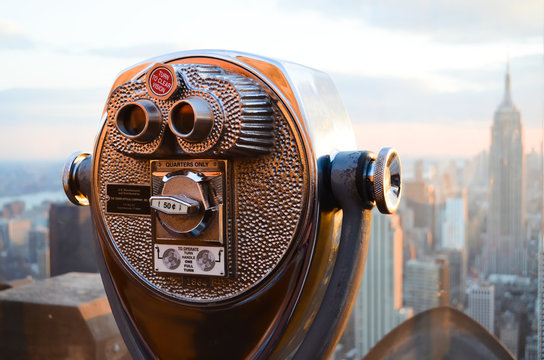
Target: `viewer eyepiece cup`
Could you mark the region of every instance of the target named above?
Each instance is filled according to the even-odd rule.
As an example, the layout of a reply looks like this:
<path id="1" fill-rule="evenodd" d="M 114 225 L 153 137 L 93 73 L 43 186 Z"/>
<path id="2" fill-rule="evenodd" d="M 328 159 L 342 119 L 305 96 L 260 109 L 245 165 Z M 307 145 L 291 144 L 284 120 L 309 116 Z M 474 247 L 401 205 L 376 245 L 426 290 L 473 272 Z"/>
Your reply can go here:
<path id="1" fill-rule="evenodd" d="M 125 136 L 137 142 L 144 143 L 150 142 L 158 136 L 162 118 L 160 111 L 152 101 L 146 100 L 139 100 L 139 101 L 128 103 L 122 106 L 116 114 L 115 123 L 120 132 Z"/>
<path id="2" fill-rule="evenodd" d="M 169 126 L 173 133 L 189 142 L 198 142 L 204 140 L 209 134 L 213 126 L 214 120 L 213 114 L 209 105 L 206 101 L 199 98 L 194 97 L 178 101 L 172 108 L 169 115 Z"/>

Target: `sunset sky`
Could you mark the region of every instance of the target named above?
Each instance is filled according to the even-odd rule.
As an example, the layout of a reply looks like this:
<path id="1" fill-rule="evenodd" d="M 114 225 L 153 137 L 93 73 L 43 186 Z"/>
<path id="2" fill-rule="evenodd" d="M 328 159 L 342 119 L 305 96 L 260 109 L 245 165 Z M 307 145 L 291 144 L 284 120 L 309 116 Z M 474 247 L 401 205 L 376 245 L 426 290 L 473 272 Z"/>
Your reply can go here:
<path id="1" fill-rule="evenodd" d="M 135 63 L 153 56 L 175 51 L 211 48 L 239 50 L 296 62 L 325 71 L 333 78 L 354 124 L 360 149 L 378 150 L 384 146 L 394 146 L 405 156 L 470 156 L 489 147 L 489 131 L 494 112 L 503 97 L 506 62 L 509 57 L 514 102 L 521 111 L 526 137 L 526 151 L 540 145 L 543 114 L 543 2 L 522 0 L 440 1 L 374 1 L 338 0 L 334 2 L 321 0 L 231 1 L 23 1 L 3 0 L 0 5 L 0 159 L 62 159 L 75 150 L 91 150 L 107 94 L 118 72 Z"/>

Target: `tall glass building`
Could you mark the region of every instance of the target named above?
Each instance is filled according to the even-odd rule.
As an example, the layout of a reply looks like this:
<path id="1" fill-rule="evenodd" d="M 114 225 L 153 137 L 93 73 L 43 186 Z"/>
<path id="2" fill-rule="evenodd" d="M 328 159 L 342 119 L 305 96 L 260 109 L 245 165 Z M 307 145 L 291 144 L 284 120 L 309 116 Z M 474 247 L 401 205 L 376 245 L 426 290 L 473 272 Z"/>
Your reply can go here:
<path id="1" fill-rule="evenodd" d="M 490 165 L 490 188 L 487 236 L 484 253 L 484 270 L 488 275 L 493 273 L 502 274 L 527 275 L 527 242 L 523 225 L 525 217 L 525 168 L 523 150 L 523 127 L 519 110 L 512 101 L 510 75 L 508 68 L 505 79 L 505 91 L 503 101 L 496 110 L 491 132 Z"/>

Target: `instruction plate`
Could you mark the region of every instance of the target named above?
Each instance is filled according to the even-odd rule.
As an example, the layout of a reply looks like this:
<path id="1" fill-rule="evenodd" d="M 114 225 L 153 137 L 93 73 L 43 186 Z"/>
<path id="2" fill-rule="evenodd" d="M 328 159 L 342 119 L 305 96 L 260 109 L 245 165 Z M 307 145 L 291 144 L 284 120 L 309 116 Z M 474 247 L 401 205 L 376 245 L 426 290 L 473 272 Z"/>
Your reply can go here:
<path id="1" fill-rule="evenodd" d="M 225 274 L 224 247 L 199 246 L 159 244 L 154 244 L 154 267 L 157 272 L 193 275 L 224 276 Z"/>

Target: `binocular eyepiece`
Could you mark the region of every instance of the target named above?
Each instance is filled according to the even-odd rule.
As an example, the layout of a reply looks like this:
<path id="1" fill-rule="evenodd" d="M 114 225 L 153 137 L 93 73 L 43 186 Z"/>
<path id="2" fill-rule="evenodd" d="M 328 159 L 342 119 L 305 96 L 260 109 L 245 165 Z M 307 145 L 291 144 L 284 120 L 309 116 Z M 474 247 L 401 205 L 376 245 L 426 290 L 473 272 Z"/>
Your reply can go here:
<path id="1" fill-rule="evenodd" d="M 90 205 L 98 237 L 97 246 L 100 271 L 116 321 L 131 353 L 138 358 L 217 358 L 228 354 L 230 358 L 322 358 L 330 355 L 350 314 L 364 266 L 370 226 L 370 210 L 376 205 L 383 214 L 396 212 L 402 191 L 400 158 L 393 148 L 384 148 L 377 154 L 355 150 L 353 130 L 332 81 L 326 74 L 298 65 L 236 52 L 209 51 L 178 53 L 152 59 L 125 70 L 114 83 L 104 111 L 104 122 L 92 154 L 82 153 L 70 156 L 63 174 L 63 185 L 68 198 L 77 205 Z"/>
<path id="2" fill-rule="evenodd" d="M 146 143 L 151 141 L 159 135 L 161 122 L 162 122 L 162 115 L 153 102 L 148 100 L 140 100 L 135 102 L 131 102 L 124 105 L 117 112 L 115 120 L 115 124 L 119 132 L 120 132 L 129 139 L 141 143 Z"/>

